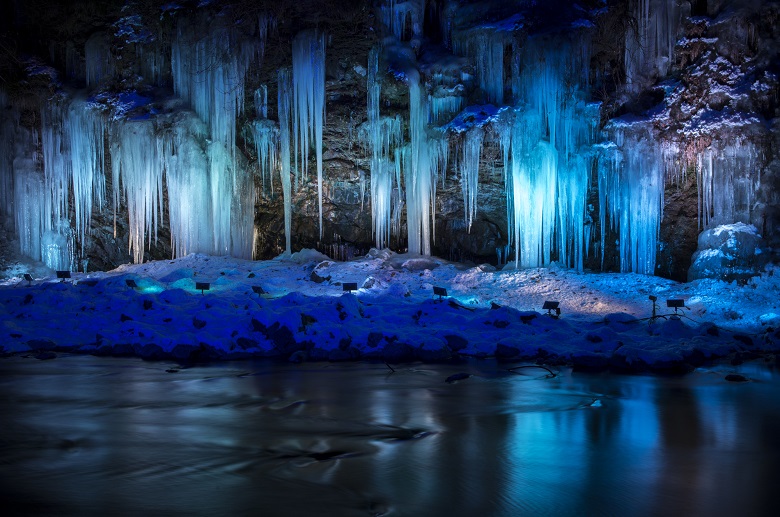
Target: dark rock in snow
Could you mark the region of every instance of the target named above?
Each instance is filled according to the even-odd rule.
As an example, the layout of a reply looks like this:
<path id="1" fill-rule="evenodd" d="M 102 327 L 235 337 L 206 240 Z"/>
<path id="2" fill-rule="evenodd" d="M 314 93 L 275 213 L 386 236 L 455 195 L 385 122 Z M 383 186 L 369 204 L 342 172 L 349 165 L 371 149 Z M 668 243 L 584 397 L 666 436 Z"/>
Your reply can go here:
<path id="1" fill-rule="evenodd" d="M 396 363 L 411 362 L 416 359 L 414 348 L 406 343 L 393 342 L 386 345 L 382 353 L 382 359 L 389 363 Z"/>
<path id="2" fill-rule="evenodd" d="M 367 338 L 367 346 L 371 348 L 376 348 L 380 343 L 385 336 L 381 333 L 377 332 L 370 332 Z"/>
<path id="3" fill-rule="evenodd" d="M 236 339 L 236 344 L 243 350 L 250 348 L 255 348 L 258 346 L 258 342 L 254 340 L 244 337 L 240 337 Z"/>
<path id="4" fill-rule="evenodd" d="M 51 340 L 45 339 L 35 339 L 27 341 L 26 345 L 33 350 L 52 350 L 56 348 L 57 344 Z"/>
<path id="5" fill-rule="evenodd" d="M 201 329 L 205 327 L 206 325 L 206 321 L 201 320 L 196 317 L 193 317 L 192 323 L 195 328 L 197 329 Z"/>
<path id="6" fill-rule="evenodd" d="M 137 355 L 146 360 L 159 360 L 167 357 L 168 356 L 159 345 L 153 344 L 147 344 L 134 347 Z"/>
<path id="7" fill-rule="evenodd" d="M 580 353 L 572 354 L 571 359 L 574 371 L 604 371 L 609 367 L 610 361 L 608 357 L 603 354 L 586 352 Z"/>
<path id="8" fill-rule="evenodd" d="M 328 355 L 328 360 L 332 362 L 337 362 L 350 361 L 355 360 L 360 358 L 360 351 L 354 347 L 350 346 L 345 349 L 336 349 L 331 351 Z"/>
<path id="9" fill-rule="evenodd" d="M 725 380 L 731 382 L 747 382 L 748 380 L 746 377 L 740 374 L 729 374 L 725 376 Z"/>
<path id="10" fill-rule="evenodd" d="M 46 360 L 53 359 L 57 357 L 57 354 L 51 351 L 41 350 L 43 351 L 40 351 L 34 355 L 35 358 L 41 360 Z"/>
<path id="11" fill-rule="evenodd" d="M 733 338 L 738 341 L 749 347 L 753 347 L 754 345 L 753 339 L 749 336 L 742 334 L 734 334 Z"/>
<path id="12" fill-rule="evenodd" d="M 185 344 L 177 344 L 171 352 L 172 357 L 180 361 L 189 361 L 190 357 L 197 348 L 196 346 Z"/>
<path id="13" fill-rule="evenodd" d="M 319 275 L 318 275 L 316 271 L 312 271 L 310 275 L 310 279 L 314 282 L 320 284 L 331 280 L 331 276 L 323 277 Z"/>
<path id="14" fill-rule="evenodd" d="M 468 346 L 468 340 L 463 337 L 458 335 L 451 334 L 443 336 L 448 346 L 452 351 L 456 352 L 462 350 Z"/>
<path id="15" fill-rule="evenodd" d="M 499 359 L 509 359 L 517 357 L 520 353 L 519 349 L 515 347 L 501 343 L 498 343 L 495 352 L 495 356 Z"/>

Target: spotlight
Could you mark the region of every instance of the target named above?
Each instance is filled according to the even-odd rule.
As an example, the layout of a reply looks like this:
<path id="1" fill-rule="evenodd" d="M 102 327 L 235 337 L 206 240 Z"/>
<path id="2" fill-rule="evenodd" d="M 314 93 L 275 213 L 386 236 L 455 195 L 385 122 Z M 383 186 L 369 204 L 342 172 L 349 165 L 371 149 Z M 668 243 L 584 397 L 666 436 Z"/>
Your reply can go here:
<path id="1" fill-rule="evenodd" d="M 359 288 L 357 288 L 357 283 L 355 282 L 346 282 L 342 284 L 342 290 L 345 292 L 350 292 L 355 291 Z"/>
<path id="2" fill-rule="evenodd" d="M 138 286 L 134 279 L 126 279 L 125 282 L 128 288 L 136 289 Z"/>
<path id="3" fill-rule="evenodd" d="M 205 291 L 210 290 L 210 283 L 206 282 L 196 282 L 196 286 L 194 287 L 198 290 L 200 290 L 203 295 Z"/>
<path id="4" fill-rule="evenodd" d="M 433 292 L 434 296 L 439 296 L 439 301 L 441 301 L 444 297 L 448 296 L 448 294 L 446 288 L 433 286 Z"/>
<path id="5" fill-rule="evenodd" d="M 674 314 L 677 315 L 681 313 L 677 311 L 685 308 L 684 299 L 667 299 L 667 308 L 674 308 Z"/>
<path id="6" fill-rule="evenodd" d="M 655 320 L 657 317 L 657 310 L 661 307 L 656 303 L 657 301 L 657 296 L 651 295 L 649 295 L 649 299 L 652 303 L 652 320 Z"/>
<path id="7" fill-rule="evenodd" d="M 557 319 L 560 316 L 561 312 L 558 301 L 545 301 L 542 308 L 543 310 L 547 310 L 547 314 Z"/>
<path id="8" fill-rule="evenodd" d="M 62 281 L 64 282 L 66 279 L 70 279 L 71 277 L 71 272 L 69 271 L 56 271 L 56 277 Z"/>

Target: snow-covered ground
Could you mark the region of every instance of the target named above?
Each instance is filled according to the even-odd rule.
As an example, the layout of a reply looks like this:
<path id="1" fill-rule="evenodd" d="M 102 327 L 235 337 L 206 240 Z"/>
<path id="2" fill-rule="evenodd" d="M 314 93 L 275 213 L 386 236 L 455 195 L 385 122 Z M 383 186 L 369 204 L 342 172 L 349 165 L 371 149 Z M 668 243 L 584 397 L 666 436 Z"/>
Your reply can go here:
<path id="1" fill-rule="evenodd" d="M 306 249 L 291 256 L 258 262 L 194 254 L 180 259 L 124 266 L 109 272 L 75 273 L 70 281 L 59 281 L 52 274 L 29 283 L 19 276 L 0 283 L 0 349 L 6 353 L 26 353 L 33 349 L 41 357 L 53 356 L 49 351 L 64 350 L 155 358 L 172 357 L 183 361 L 252 357 L 277 357 L 294 360 L 382 359 L 392 363 L 407 360 L 444 361 L 464 355 L 566 363 L 595 368 L 680 370 L 709 358 L 738 353 L 747 358 L 780 349 L 780 275 L 773 266 L 743 286 L 708 279 L 682 284 L 646 275 L 581 273 L 557 267 L 497 271 L 491 266 L 467 267 L 435 258 L 372 250 L 366 257 L 341 263 Z M 686 302 L 682 318 L 670 318 L 665 301 L 676 297 Z M 560 302 L 560 318 L 550 316 L 541 307 L 548 300 Z M 661 318 L 653 320 L 650 294 L 657 297 Z M 449 295 L 442 300 L 432 294 L 433 286 L 444 287 Z M 345 294 L 342 283 L 355 282 L 359 290 Z M 210 282 L 210 289 L 202 295 L 195 282 Z"/>

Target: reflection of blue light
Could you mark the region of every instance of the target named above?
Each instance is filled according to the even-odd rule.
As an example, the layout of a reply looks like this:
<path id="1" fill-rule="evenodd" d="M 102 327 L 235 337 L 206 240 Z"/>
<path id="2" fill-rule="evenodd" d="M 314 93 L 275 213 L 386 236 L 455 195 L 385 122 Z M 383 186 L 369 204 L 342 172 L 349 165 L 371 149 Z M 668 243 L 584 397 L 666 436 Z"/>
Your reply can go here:
<path id="1" fill-rule="evenodd" d="M 166 289 L 160 285 L 152 284 L 154 285 L 143 286 L 139 286 L 137 290 L 138 293 L 149 294 L 157 294 L 162 292 Z"/>
<path id="2" fill-rule="evenodd" d="M 481 299 L 477 296 L 449 296 L 460 304 L 466 306 L 479 306 L 481 303 Z"/>

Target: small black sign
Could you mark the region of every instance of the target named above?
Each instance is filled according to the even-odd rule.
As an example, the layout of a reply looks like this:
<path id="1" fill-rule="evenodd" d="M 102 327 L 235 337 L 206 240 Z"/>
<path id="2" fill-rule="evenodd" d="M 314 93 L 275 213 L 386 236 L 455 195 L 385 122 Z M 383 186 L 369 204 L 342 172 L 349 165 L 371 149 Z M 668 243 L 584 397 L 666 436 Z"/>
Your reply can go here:
<path id="1" fill-rule="evenodd" d="M 350 283 L 344 283 L 342 284 L 343 288 L 343 291 L 348 292 L 355 291 L 359 288 L 357 288 L 357 283 L 352 282 Z"/>
<path id="2" fill-rule="evenodd" d="M 197 290 L 201 290 L 202 294 L 207 290 L 210 290 L 210 283 L 206 282 L 196 282 L 196 288 Z"/>
<path id="3" fill-rule="evenodd" d="M 685 307 L 683 299 L 668 299 L 667 302 L 667 307 L 672 308 L 683 308 Z"/>
<path id="4" fill-rule="evenodd" d="M 433 294 L 441 297 L 448 296 L 446 288 L 433 286 Z"/>
<path id="5" fill-rule="evenodd" d="M 56 275 L 58 279 L 70 279 L 71 277 L 71 272 L 69 271 L 56 271 Z"/>

